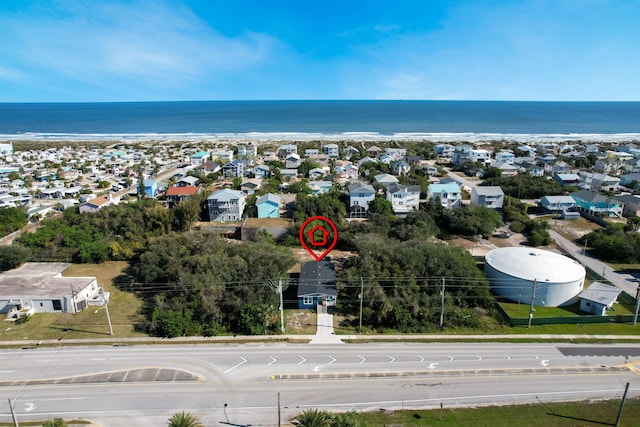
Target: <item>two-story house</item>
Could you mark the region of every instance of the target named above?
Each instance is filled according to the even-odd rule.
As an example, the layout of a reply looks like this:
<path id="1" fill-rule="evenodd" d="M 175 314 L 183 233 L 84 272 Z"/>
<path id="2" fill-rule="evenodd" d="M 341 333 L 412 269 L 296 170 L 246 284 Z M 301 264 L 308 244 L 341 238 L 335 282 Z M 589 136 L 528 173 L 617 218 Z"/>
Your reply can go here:
<path id="1" fill-rule="evenodd" d="M 360 183 L 350 184 L 348 188 L 349 196 L 349 214 L 351 218 L 365 218 L 368 216 L 369 204 L 375 197 L 375 189 L 370 184 Z"/>
<path id="2" fill-rule="evenodd" d="M 419 208 L 420 194 L 420 187 L 416 185 L 411 186 L 407 186 L 399 184 L 392 184 L 386 187 L 386 199 L 391 202 L 393 211 L 397 215 L 405 215 L 410 212 Z"/>
<path id="3" fill-rule="evenodd" d="M 474 186 L 472 189 L 470 202 L 473 205 L 486 207 L 492 209 L 502 209 L 504 201 L 504 192 L 500 186 Z"/>
<path id="4" fill-rule="evenodd" d="M 228 189 L 222 189 L 211 194 L 207 199 L 210 221 L 218 221 L 223 222 L 236 221 L 240 221 L 245 207 L 245 195 L 240 191 Z"/>
<path id="5" fill-rule="evenodd" d="M 427 200 L 434 200 L 441 204 L 444 208 L 453 209 L 460 207 L 462 203 L 461 189 L 458 183 L 453 183 L 439 184 L 430 184 L 427 189 Z"/>

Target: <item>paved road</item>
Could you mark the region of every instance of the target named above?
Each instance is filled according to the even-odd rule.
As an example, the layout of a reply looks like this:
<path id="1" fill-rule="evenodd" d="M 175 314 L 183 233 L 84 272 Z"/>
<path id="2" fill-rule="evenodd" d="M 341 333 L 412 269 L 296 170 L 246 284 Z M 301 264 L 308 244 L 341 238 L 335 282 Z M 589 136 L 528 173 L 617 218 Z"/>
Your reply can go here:
<path id="1" fill-rule="evenodd" d="M 638 278 L 631 274 L 620 272 L 615 270 L 607 264 L 589 255 L 587 251 L 586 255 L 583 249 L 553 230 L 549 230 L 550 235 L 556 242 L 558 246 L 570 256 L 578 261 L 584 266 L 589 268 L 598 274 L 603 275 L 606 283 L 611 284 L 620 288 L 628 294 L 635 297 L 638 285 Z"/>
<path id="2" fill-rule="evenodd" d="M 399 343 L 395 344 L 334 344 L 316 345 L 266 344 L 137 346 L 133 347 L 48 348 L 0 350 L 0 381 L 12 381 L 15 385 L 0 385 L 0 420 L 9 420 L 8 399 L 13 399 L 19 419 L 72 416 L 96 419 L 109 426 L 142 426 L 165 425 L 168 417 L 176 411 L 185 410 L 198 414 L 206 425 L 216 425 L 225 420 L 224 406 L 227 402 L 227 415 L 232 423 L 259 425 L 277 425 L 277 394 L 281 393 L 282 415 L 285 420 L 309 406 L 332 410 L 364 409 L 435 408 L 442 402 L 447 407 L 480 404 L 548 401 L 578 398 L 620 398 L 625 382 L 631 381 L 631 396 L 640 395 L 640 383 L 631 369 L 621 366 L 640 357 L 640 345 L 500 344 L 433 344 Z M 140 381 L 141 375 L 131 375 L 132 381 L 104 382 L 105 373 L 146 369 L 152 370 L 169 369 L 193 374 L 193 380 L 183 376 L 182 380 Z M 101 373 L 95 383 L 71 383 L 59 379 Z M 26 380 L 58 378 L 58 384 L 28 384 Z"/>

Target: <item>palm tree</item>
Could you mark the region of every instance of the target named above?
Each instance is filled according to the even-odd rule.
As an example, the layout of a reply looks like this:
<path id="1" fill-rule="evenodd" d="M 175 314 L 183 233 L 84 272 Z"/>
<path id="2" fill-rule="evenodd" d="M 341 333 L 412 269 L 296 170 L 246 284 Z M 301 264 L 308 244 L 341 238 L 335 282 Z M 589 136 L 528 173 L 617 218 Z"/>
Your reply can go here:
<path id="1" fill-rule="evenodd" d="M 168 421 L 168 427 L 204 427 L 204 426 L 196 415 L 189 413 L 183 412 L 174 413 Z"/>
<path id="2" fill-rule="evenodd" d="M 330 414 L 324 411 L 320 411 L 316 409 L 308 409 L 295 416 L 292 420 L 292 424 L 299 427 L 327 427 L 331 426 L 332 422 L 332 418 Z"/>

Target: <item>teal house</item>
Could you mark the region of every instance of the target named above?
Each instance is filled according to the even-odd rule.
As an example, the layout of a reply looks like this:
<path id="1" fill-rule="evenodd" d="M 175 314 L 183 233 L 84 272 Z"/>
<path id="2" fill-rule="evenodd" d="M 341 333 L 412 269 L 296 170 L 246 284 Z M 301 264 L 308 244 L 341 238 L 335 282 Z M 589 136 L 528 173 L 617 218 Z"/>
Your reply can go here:
<path id="1" fill-rule="evenodd" d="M 257 212 L 258 218 L 279 218 L 280 216 L 279 211 L 281 199 L 277 194 L 268 193 L 258 198 L 256 201 Z"/>

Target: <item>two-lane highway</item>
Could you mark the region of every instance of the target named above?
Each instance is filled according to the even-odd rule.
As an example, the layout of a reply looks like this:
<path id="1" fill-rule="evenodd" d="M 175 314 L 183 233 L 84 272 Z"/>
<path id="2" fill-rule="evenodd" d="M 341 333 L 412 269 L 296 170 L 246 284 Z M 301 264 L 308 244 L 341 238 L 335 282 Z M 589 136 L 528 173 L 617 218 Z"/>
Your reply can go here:
<path id="1" fill-rule="evenodd" d="M 395 343 L 391 344 L 326 345 L 313 346 L 284 344 L 253 345 L 187 345 L 16 349 L 0 351 L 0 419 L 9 420 L 8 399 L 14 400 L 18 417 L 23 419 L 59 416 L 92 418 L 110 426 L 163 425 L 171 413 L 182 410 L 194 412 L 209 426 L 225 420 L 223 410 L 225 404 L 231 423 L 277 424 L 277 393 L 281 393 L 282 413 L 285 420 L 307 406 L 332 410 L 437 407 L 442 403 L 449 406 L 500 403 L 530 402 L 536 399 L 557 400 L 619 397 L 627 381 L 632 381 L 631 395 L 638 395 L 634 372 L 623 365 L 640 357 L 640 345 L 501 344 L 497 343 L 463 344 Z"/>

